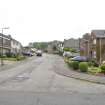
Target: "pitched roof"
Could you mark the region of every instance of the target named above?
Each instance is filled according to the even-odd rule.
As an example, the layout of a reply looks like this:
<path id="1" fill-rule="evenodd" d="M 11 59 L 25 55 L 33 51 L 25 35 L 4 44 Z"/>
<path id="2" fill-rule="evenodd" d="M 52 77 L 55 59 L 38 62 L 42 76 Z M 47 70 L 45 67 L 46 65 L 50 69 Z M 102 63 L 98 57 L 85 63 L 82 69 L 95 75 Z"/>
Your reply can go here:
<path id="1" fill-rule="evenodd" d="M 92 30 L 92 32 L 97 38 L 101 38 L 105 37 L 105 30 Z"/>
<path id="2" fill-rule="evenodd" d="M 1 33 L 0 32 L 0 37 L 2 37 L 2 36 L 6 38 L 11 39 L 11 37 L 7 35 L 5 35 Z"/>
<path id="3" fill-rule="evenodd" d="M 89 40 L 91 36 L 89 33 L 87 33 L 83 35 L 83 39 Z"/>

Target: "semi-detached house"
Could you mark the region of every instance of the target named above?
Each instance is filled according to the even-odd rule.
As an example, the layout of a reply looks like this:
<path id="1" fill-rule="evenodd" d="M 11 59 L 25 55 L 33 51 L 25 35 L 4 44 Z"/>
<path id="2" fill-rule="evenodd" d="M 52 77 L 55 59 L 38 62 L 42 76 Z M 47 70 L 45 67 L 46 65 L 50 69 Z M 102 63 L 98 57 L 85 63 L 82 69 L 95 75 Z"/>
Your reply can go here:
<path id="1" fill-rule="evenodd" d="M 90 34 L 88 33 L 84 35 L 83 36 L 83 37 L 80 42 L 80 51 L 81 55 L 83 55 L 89 57 L 91 59 L 95 59 L 99 64 L 103 61 L 105 61 L 105 30 L 92 30 Z"/>
<path id="2" fill-rule="evenodd" d="M 79 50 L 79 46 L 80 48 L 79 43 L 79 39 L 76 39 L 72 38 L 70 39 L 64 39 L 64 48 L 72 48 L 78 50 Z"/>
<path id="3" fill-rule="evenodd" d="M 3 54 L 5 55 L 7 53 L 14 53 L 12 54 L 22 53 L 22 46 L 20 42 L 14 39 L 9 35 L 2 35 L 1 32 L 0 35 L 0 55 L 1 53 L 2 47 L 3 47 Z M 2 41 L 2 37 L 3 36 L 3 44 Z M 3 45 L 3 46 L 2 46 L 2 45 Z"/>
<path id="4" fill-rule="evenodd" d="M 12 38 L 11 39 L 11 53 L 15 54 L 19 53 L 17 54 L 21 54 L 22 52 L 22 44 L 18 41 Z"/>
<path id="5" fill-rule="evenodd" d="M 93 43 L 91 51 L 94 56 L 95 56 L 96 53 L 96 56 L 97 60 L 100 64 L 102 61 L 105 61 L 105 30 L 93 30 L 91 31 L 91 35 L 92 43 Z"/>
<path id="6" fill-rule="evenodd" d="M 7 53 L 11 52 L 11 37 L 10 36 L 2 35 L 0 32 L 0 55 L 2 50 L 2 44 L 3 46 L 3 52 L 4 54 Z M 3 38 L 3 44 L 2 41 L 2 36 Z"/>

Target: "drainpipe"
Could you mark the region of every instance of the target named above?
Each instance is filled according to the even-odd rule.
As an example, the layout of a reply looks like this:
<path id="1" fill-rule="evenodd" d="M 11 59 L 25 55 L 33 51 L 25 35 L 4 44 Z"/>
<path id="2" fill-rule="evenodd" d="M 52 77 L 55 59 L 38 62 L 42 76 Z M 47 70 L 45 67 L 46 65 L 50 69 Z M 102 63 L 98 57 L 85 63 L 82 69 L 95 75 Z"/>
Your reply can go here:
<path id="1" fill-rule="evenodd" d="M 102 60 L 101 53 L 101 38 L 99 39 L 100 45 L 99 43 L 100 47 L 100 65 Z"/>
<path id="2" fill-rule="evenodd" d="M 87 41 L 88 43 L 88 58 L 89 56 L 89 51 L 90 53 L 89 45 L 89 41 Z"/>

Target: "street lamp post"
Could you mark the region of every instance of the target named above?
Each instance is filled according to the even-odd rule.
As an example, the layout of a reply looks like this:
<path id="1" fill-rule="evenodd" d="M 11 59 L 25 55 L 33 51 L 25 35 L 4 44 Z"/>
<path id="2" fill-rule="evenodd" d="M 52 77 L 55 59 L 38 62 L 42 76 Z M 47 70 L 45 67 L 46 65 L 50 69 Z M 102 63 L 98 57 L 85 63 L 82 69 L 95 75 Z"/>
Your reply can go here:
<path id="1" fill-rule="evenodd" d="M 1 66 L 5 65 L 4 64 L 3 59 L 3 30 L 5 29 L 9 29 L 9 27 L 6 27 L 2 28 L 2 39 L 1 52 Z"/>

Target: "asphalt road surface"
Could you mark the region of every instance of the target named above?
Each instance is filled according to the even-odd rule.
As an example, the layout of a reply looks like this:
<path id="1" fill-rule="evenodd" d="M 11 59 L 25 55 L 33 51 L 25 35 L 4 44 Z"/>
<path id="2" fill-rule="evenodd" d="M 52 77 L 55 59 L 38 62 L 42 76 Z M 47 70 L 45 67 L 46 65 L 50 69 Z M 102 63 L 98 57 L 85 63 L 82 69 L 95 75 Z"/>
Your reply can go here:
<path id="1" fill-rule="evenodd" d="M 63 60 L 62 57 L 56 56 L 58 55 L 43 54 L 43 56 L 42 57 L 38 57 L 34 56 L 23 62 L 12 65 L 8 68 L 7 66 L 6 70 L 2 70 L 0 73 L 0 105 L 105 105 L 105 85 L 98 84 L 87 82 L 66 77 L 59 75 L 55 73 L 56 66 L 57 66 L 57 70 L 61 70 L 60 66 L 62 63 L 64 71 L 65 70 L 68 69 Z"/>

